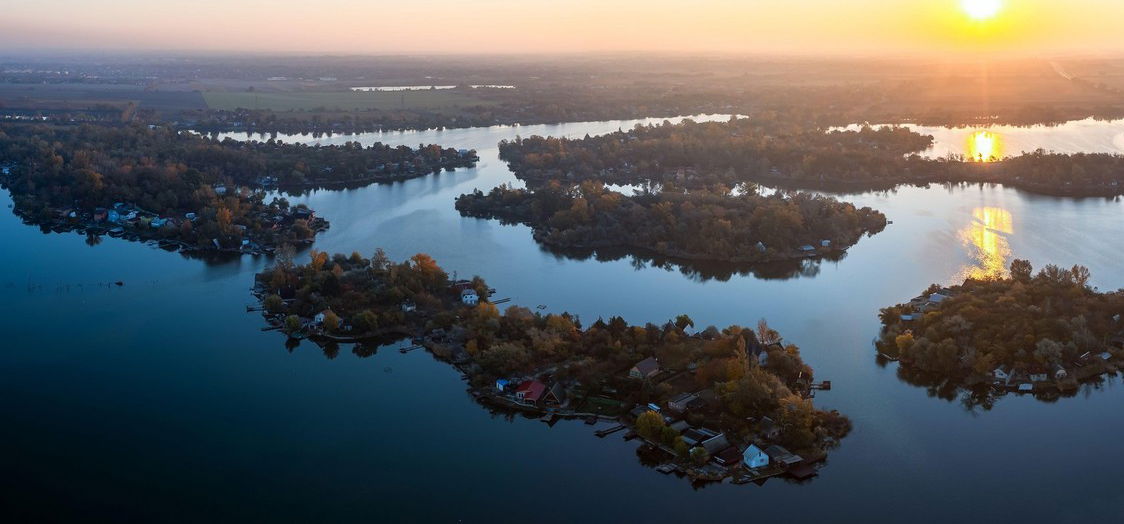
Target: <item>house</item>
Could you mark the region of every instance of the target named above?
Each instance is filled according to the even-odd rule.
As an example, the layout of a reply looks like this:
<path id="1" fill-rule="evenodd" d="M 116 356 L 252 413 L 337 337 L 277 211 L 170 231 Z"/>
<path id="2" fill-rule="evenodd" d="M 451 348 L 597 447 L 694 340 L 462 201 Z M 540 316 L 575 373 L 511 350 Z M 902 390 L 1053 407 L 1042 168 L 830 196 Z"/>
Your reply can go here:
<path id="1" fill-rule="evenodd" d="M 762 436 L 767 439 L 772 440 L 776 439 L 780 434 L 781 428 L 774 420 L 767 416 L 762 418 L 759 424 L 761 435 Z"/>
<path id="2" fill-rule="evenodd" d="M 705 440 L 700 443 L 700 446 L 708 452 L 712 456 L 720 452 L 730 446 L 730 443 L 724 433 L 720 433 Z"/>
<path id="3" fill-rule="evenodd" d="M 1029 379 L 1033 382 L 1046 382 L 1049 378 L 1046 369 L 1039 366 L 1034 366 L 1029 372 Z"/>
<path id="4" fill-rule="evenodd" d="M 159 228 L 163 227 L 168 223 L 168 219 L 164 218 L 156 218 L 151 220 L 150 225 L 153 228 Z"/>
<path id="5" fill-rule="evenodd" d="M 477 305 L 479 302 L 479 297 L 477 293 L 474 289 L 465 289 L 461 291 L 461 300 L 463 304 L 473 306 Z"/>
<path id="6" fill-rule="evenodd" d="M 931 304 L 939 304 L 951 297 L 941 293 L 932 293 L 928 298 L 928 302 Z"/>
<path id="7" fill-rule="evenodd" d="M 742 461 L 742 453 L 737 448 L 730 446 L 720 451 L 716 454 L 713 457 L 714 462 L 722 466 L 731 467 L 736 465 Z"/>
<path id="8" fill-rule="evenodd" d="M 698 395 L 693 393 L 682 393 L 668 402 L 668 409 L 682 413 L 687 411 L 690 402 L 698 398 Z"/>
<path id="9" fill-rule="evenodd" d="M 509 380 L 505 379 L 497 379 L 495 386 L 498 391 L 501 392 L 505 391 L 510 382 Z"/>
<path id="10" fill-rule="evenodd" d="M 216 184 L 212 187 L 216 195 L 225 195 L 227 191 L 226 185 L 222 184 Z"/>
<path id="11" fill-rule="evenodd" d="M 401 305 L 401 310 L 404 312 L 411 312 L 416 311 L 416 304 L 412 301 L 406 300 Z"/>
<path id="12" fill-rule="evenodd" d="M 993 375 L 997 382 L 1007 383 L 1011 376 L 1009 369 L 1005 367 L 1000 367 L 993 370 Z"/>
<path id="13" fill-rule="evenodd" d="M 566 391 L 560 382 L 555 382 L 546 392 L 543 398 L 545 404 L 552 406 L 561 406 L 565 404 L 567 400 Z"/>
<path id="14" fill-rule="evenodd" d="M 718 434 L 712 430 L 704 428 L 688 428 L 681 435 L 688 446 L 694 447 L 711 438 L 712 438 Z"/>
<path id="15" fill-rule="evenodd" d="M 822 240 L 820 244 L 822 248 L 830 248 L 832 244 L 830 240 Z"/>
<path id="16" fill-rule="evenodd" d="M 639 362 L 632 367 L 629 372 L 629 377 L 636 379 L 647 379 L 652 377 L 659 373 L 660 370 L 658 362 L 655 357 L 649 357 Z"/>
<path id="17" fill-rule="evenodd" d="M 789 466 L 802 462 L 803 458 L 792 453 L 783 447 L 778 445 L 772 445 L 763 450 L 769 457 L 771 461 L 780 463 Z"/>
<path id="18" fill-rule="evenodd" d="M 537 380 L 526 380 L 519 385 L 515 391 L 515 400 L 520 403 L 526 405 L 537 405 L 542 398 L 547 389 L 545 384 Z"/>
<path id="19" fill-rule="evenodd" d="M 190 212 L 185 214 L 185 218 L 190 221 L 195 221 L 197 218 L 197 214 L 193 212 Z"/>
<path id="20" fill-rule="evenodd" d="M 900 316 L 900 320 L 904 322 L 908 322 L 916 320 L 920 318 L 920 315 L 914 314 L 903 314 Z"/>
<path id="21" fill-rule="evenodd" d="M 811 253 L 815 252 L 815 247 L 811 245 L 803 245 L 798 248 L 800 252 L 807 253 Z"/>
<path id="22" fill-rule="evenodd" d="M 667 426 L 674 430 L 678 433 L 681 434 L 688 429 L 690 429 L 690 426 L 688 422 L 684 420 L 680 420 Z"/>
<path id="23" fill-rule="evenodd" d="M 767 466 L 770 462 L 770 457 L 761 449 L 755 445 L 751 445 L 746 448 L 742 454 L 742 459 L 745 466 L 751 469 L 755 469 Z"/>
<path id="24" fill-rule="evenodd" d="M 1052 368 L 1054 378 L 1058 380 L 1064 379 L 1068 377 L 1068 373 L 1066 369 L 1062 365 L 1058 364 L 1054 364 Z"/>
<path id="25" fill-rule="evenodd" d="M 316 314 L 313 319 L 314 324 L 319 325 L 323 324 L 327 316 L 327 314 L 331 313 L 331 309 L 326 309 L 321 312 Z"/>

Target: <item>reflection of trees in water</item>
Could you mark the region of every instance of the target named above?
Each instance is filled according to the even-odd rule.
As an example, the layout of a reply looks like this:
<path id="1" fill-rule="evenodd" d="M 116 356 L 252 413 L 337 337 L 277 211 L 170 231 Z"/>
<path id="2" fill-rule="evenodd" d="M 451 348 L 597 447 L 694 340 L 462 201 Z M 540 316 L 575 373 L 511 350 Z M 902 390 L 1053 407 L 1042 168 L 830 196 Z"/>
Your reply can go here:
<path id="1" fill-rule="evenodd" d="M 952 379 L 922 372 L 899 365 L 897 369 L 897 375 L 900 380 L 908 384 L 925 388 L 929 396 L 952 402 L 959 402 L 965 410 L 971 412 L 989 411 L 1002 399 L 1008 395 L 1020 395 L 1019 393 L 997 392 L 989 385 L 983 385 L 971 387 L 962 384 Z M 1080 392 L 1083 398 L 1088 398 L 1092 393 L 1105 390 L 1108 380 L 1103 376 L 1097 376 L 1081 384 L 1077 389 L 1066 391 L 1051 390 L 1033 394 L 1033 398 L 1040 402 L 1055 403 L 1064 398 L 1075 398 Z M 879 356 L 879 365 L 885 365 L 886 361 Z"/>
<path id="2" fill-rule="evenodd" d="M 843 260 L 847 254 L 844 250 L 820 257 L 752 264 L 688 260 L 661 256 L 653 253 L 624 248 L 566 249 L 543 247 L 544 250 L 558 257 L 581 261 L 593 259 L 599 262 L 611 262 L 628 258 L 631 266 L 638 271 L 653 268 L 679 272 L 694 281 L 729 281 L 734 275 L 749 276 L 764 280 L 785 280 L 803 277 L 810 278 L 817 276 L 823 261 L 837 262 Z"/>

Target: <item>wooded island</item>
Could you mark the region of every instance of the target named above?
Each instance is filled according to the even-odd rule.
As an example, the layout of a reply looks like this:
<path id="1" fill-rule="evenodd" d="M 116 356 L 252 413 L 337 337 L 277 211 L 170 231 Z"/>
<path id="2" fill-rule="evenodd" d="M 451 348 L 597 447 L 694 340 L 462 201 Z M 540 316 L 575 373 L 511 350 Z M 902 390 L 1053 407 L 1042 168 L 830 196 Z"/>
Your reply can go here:
<path id="1" fill-rule="evenodd" d="M 1100 293 L 1089 286 L 1089 270 L 1078 265 L 1069 270 L 1051 265 L 1034 274 L 1029 261 L 1014 260 L 1009 279 L 967 280 L 961 285 L 944 288 L 935 284 L 910 302 L 883 309 L 880 316 L 884 328 L 875 345 L 883 357 L 899 361 L 913 381 L 926 384 L 945 384 L 986 393 L 1022 392 L 1049 395 L 1076 390 L 1079 383 L 1119 369 L 1124 355 L 1124 291 Z"/>

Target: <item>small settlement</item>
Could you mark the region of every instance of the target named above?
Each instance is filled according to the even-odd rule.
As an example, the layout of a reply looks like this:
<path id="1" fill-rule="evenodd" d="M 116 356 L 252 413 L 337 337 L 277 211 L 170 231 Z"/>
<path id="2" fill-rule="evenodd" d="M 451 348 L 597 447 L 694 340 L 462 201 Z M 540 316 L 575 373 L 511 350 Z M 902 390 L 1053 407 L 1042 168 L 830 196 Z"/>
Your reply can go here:
<path id="1" fill-rule="evenodd" d="M 132 203 L 116 202 L 112 206 L 89 209 L 70 208 L 57 210 L 53 221 L 43 226 L 59 233 L 77 231 L 92 235 L 102 235 L 134 241 L 146 241 L 170 251 L 185 251 L 229 252 L 251 254 L 273 254 L 281 243 L 310 244 L 314 235 L 329 228 L 328 221 L 317 216 L 313 210 L 304 205 L 280 207 L 273 205 L 261 205 L 241 223 L 230 224 L 227 231 L 216 229 L 214 237 L 200 238 L 199 233 L 206 231 L 199 227 L 204 218 L 198 211 L 172 215 L 150 212 Z M 249 188 L 233 188 L 230 193 L 249 199 Z M 216 195 L 226 195 L 229 189 L 220 184 L 213 188 Z M 307 232 L 302 234 L 293 232 L 301 227 Z"/>
<path id="2" fill-rule="evenodd" d="M 307 265 L 280 263 L 258 275 L 255 293 L 271 326 L 293 338 L 307 338 L 318 343 L 357 342 L 409 337 L 413 343 L 402 352 L 424 347 L 437 357 L 459 368 L 476 400 L 498 410 L 524 413 L 552 424 L 559 419 L 578 419 L 597 426 L 598 437 L 622 432 L 627 440 L 640 439 L 659 459 L 659 472 L 676 472 L 693 480 L 749 482 L 782 475 L 799 479 L 813 477 L 828 451 L 850 430 L 850 422 L 838 413 L 815 409 L 811 403 L 816 391 L 830 389 L 830 382 L 813 383 L 812 369 L 802 362 L 797 347 L 787 344 L 762 321 L 756 330 L 735 326 L 694 331 L 692 321 L 685 315 L 663 325 L 631 326 L 618 317 L 584 326 L 570 314 L 544 314 L 513 305 L 501 313 L 490 298 L 494 293 L 482 279 L 451 280 L 428 255 L 419 254 L 402 263 L 393 263 L 380 251 L 368 259 L 356 253 L 346 256 L 313 251 Z"/>

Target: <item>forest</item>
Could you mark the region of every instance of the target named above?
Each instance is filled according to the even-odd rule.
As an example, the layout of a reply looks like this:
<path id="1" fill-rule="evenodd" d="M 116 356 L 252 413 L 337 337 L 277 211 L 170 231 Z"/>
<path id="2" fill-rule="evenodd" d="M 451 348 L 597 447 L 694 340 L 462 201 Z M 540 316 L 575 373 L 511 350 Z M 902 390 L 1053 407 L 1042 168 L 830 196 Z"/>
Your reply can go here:
<path id="1" fill-rule="evenodd" d="M 500 143 L 501 156 L 518 177 L 533 185 L 556 179 L 569 181 L 596 180 L 609 184 L 670 183 L 685 187 L 756 182 L 792 187 L 856 190 L 887 189 L 901 184 L 922 185 L 937 183 L 999 183 L 1047 194 L 1084 196 L 1124 194 L 1124 156 L 1105 154 L 1062 155 L 1041 150 L 992 162 L 982 162 L 960 157 L 932 159 L 918 155 L 932 145 L 932 138 L 900 127 L 862 127 L 856 130 L 843 130 L 781 122 L 756 116 L 723 122 L 664 124 L 638 127 L 602 136 L 571 139 L 535 136 Z"/>
<path id="2" fill-rule="evenodd" d="M 1117 357 L 1124 332 L 1124 291 L 1100 292 L 1090 287 L 1090 270 L 1079 265 L 1067 270 L 1050 264 L 1035 274 L 1028 260 L 1014 260 L 1011 265 L 1009 278 L 966 280 L 962 285 L 945 288 L 934 285 L 912 301 L 883 309 L 880 314 L 883 330 L 877 342 L 879 353 L 899 360 L 905 368 L 960 385 L 991 384 L 996 378 L 1045 375 L 1050 380 L 1072 378 L 1083 368 L 1097 364 L 1091 369 L 1098 372 Z"/>
<path id="3" fill-rule="evenodd" d="M 878 233 L 887 225 L 885 216 L 874 210 L 807 193 L 776 193 L 767 197 L 750 190 L 739 195 L 703 189 L 681 192 L 665 186 L 662 191 L 628 196 L 609 190 L 599 182 L 587 181 L 574 187 L 555 182 L 534 190 L 497 187 L 486 194 L 478 191 L 458 197 L 456 207 L 463 215 L 522 223 L 532 226 L 537 241 L 558 248 L 622 248 L 680 259 L 751 263 L 789 260 L 847 249 L 864 235 Z"/>
<path id="4" fill-rule="evenodd" d="M 393 263 L 381 249 L 368 258 L 358 253 L 329 255 L 313 249 L 306 264 L 294 264 L 290 254 L 278 257 L 277 264 L 257 275 L 258 288 L 267 317 L 283 323 L 282 330 L 291 335 L 312 330 L 357 339 L 389 333 L 424 338 L 436 356 L 454 361 L 466 373 L 474 390 L 489 390 L 497 380 L 522 376 L 565 385 L 571 396 L 609 395 L 626 404 L 663 403 L 684 392 L 708 390 L 714 393 L 708 405 L 687 416 L 693 424 L 709 424 L 740 441 L 754 438 L 761 417 L 772 417 L 780 428 L 775 440 L 793 450 L 819 452 L 833 445 L 850 430 L 850 422 L 840 414 L 816 409 L 807 395 L 814 371 L 801 359 L 798 347 L 787 343 L 762 320 L 755 329 L 733 326 L 720 330 L 712 326 L 696 331 L 694 321 L 684 314 L 664 324 L 629 325 L 623 318 L 598 319 L 586 328 L 574 314 L 542 314 L 518 305 L 501 311 L 486 299 L 490 290 L 482 279 L 455 281 L 428 254 L 418 254 L 400 263 Z M 632 364 L 654 356 L 666 373 L 658 379 L 638 381 L 627 376 Z M 687 457 L 681 437 L 668 434 L 666 444 Z M 477 304 L 465 304 L 460 298 L 466 289 L 485 297 Z"/>

